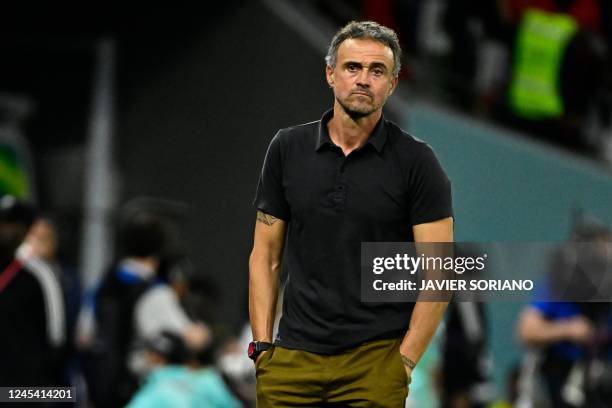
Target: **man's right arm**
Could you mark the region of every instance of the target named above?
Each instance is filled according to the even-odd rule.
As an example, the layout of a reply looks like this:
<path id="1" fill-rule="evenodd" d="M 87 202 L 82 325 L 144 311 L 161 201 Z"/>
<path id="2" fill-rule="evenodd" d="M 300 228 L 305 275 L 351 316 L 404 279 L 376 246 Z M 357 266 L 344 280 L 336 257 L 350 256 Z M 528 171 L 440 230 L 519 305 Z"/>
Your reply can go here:
<path id="1" fill-rule="evenodd" d="M 279 287 L 279 281 L 287 222 L 261 211 L 257 211 L 257 220 L 255 227 L 253 248 L 249 260 L 249 310 L 253 339 L 259 341 L 272 342 L 272 336 L 275 318 Z"/>
<path id="2" fill-rule="evenodd" d="M 553 321 L 549 320 L 535 307 L 529 306 L 521 313 L 517 328 L 519 338 L 523 343 L 534 346 L 547 345 L 562 341 L 568 341 L 577 344 L 585 344 L 592 340 L 594 335 L 594 329 L 592 324 L 586 317 L 579 315 Z"/>

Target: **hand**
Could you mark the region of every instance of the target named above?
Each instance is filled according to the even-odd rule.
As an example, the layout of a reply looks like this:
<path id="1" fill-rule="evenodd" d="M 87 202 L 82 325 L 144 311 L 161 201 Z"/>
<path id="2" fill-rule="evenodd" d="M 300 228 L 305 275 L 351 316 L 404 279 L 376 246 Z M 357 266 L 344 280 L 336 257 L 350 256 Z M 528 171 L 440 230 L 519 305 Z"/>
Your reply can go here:
<path id="1" fill-rule="evenodd" d="M 191 350 L 202 350 L 206 348 L 212 341 L 212 332 L 204 323 L 198 322 L 193 324 L 186 328 L 183 334 L 183 337 L 186 344 Z"/>

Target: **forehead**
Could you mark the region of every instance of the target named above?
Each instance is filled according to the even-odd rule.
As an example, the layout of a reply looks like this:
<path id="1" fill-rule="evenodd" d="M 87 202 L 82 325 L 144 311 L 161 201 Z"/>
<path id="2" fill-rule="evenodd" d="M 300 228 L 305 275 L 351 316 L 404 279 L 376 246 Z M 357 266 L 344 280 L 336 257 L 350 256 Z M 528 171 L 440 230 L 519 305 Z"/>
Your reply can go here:
<path id="1" fill-rule="evenodd" d="M 33 226 L 31 230 L 33 233 L 42 234 L 54 234 L 55 232 L 53 225 L 47 221 L 43 220 L 38 220 Z"/>
<path id="2" fill-rule="evenodd" d="M 337 57 L 337 61 L 340 62 L 350 60 L 364 63 L 379 62 L 383 63 L 390 68 L 393 66 L 394 62 L 393 52 L 390 47 L 380 42 L 370 39 L 361 39 L 351 38 L 342 42 L 338 48 Z"/>

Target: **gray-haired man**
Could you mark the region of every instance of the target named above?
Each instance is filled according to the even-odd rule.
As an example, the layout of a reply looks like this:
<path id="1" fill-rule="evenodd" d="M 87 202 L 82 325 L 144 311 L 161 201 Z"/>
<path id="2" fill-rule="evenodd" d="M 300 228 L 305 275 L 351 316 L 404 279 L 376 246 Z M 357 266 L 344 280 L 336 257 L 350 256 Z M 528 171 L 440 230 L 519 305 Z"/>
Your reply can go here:
<path id="1" fill-rule="evenodd" d="M 254 341 L 248 351 L 256 362 L 258 407 L 368 406 L 403 407 L 412 370 L 427 347 L 444 313 L 447 302 L 388 303 L 363 303 L 360 298 L 360 242 L 450 242 L 454 238 L 450 184 L 430 147 L 409 135 L 382 117 L 382 107 L 397 86 L 401 50 L 394 31 L 373 22 L 351 22 L 335 35 L 326 58 L 326 79 L 334 94 L 334 106 L 318 121 L 280 130 L 270 143 L 259 182 L 255 202 L 257 213 L 253 250 L 250 259 L 250 313 Z M 285 264 L 289 274 L 278 335 L 271 345 L 282 253 L 286 244 Z"/>

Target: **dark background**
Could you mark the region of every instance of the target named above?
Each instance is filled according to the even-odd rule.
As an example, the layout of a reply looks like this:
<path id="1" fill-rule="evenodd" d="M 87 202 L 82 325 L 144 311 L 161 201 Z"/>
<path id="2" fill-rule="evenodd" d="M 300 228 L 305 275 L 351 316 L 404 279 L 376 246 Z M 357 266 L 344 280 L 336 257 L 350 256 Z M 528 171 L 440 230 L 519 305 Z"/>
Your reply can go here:
<path id="1" fill-rule="evenodd" d="M 119 182 L 119 204 L 141 196 L 166 199 L 186 204 L 188 209 L 179 225 L 184 245 L 194 264 L 197 275 L 217 286 L 220 293 L 217 317 L 233 325 L 246 318 L 247 261 L 252 242 L 255 214 L 252 204 L 260 168 L 268 142 L 280 128 L 317 119 L 333 103 L 324 78 L 324 62 L 321 55 L 258 2 L 242 1 L 208 2 L 204 9 L 153 7 L 135 13 L 110 7 L 82 11 L 38 10 L 33 14 L 24 7 L 8 11 L 14 18 L 2 30 L 0 76 L 0 90 L 25 96 L 34 101 L 33 110 L 25 122 L 25 131 L 34 155 L 39 200 L 42 206 L 60 218 L 64 256 L 76 264 L 80 245 L 84 161 L 83 156 L 87 133 L 93 87 L 95 47 L 99 38 L 114 38 L 117 51 L 115 151 Z"/>

